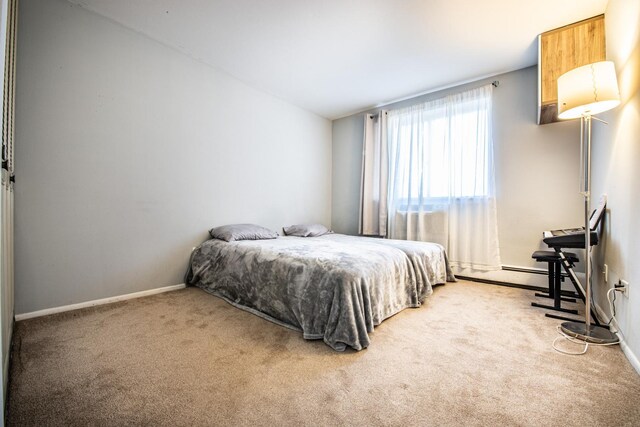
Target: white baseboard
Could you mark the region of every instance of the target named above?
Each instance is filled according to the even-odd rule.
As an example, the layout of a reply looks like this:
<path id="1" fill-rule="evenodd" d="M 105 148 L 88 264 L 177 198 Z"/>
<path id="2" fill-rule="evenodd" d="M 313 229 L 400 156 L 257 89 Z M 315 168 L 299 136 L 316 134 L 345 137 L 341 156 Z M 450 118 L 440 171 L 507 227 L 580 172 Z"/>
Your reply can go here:
<path id="1" fill-rule="evenodd" d="M 111 297 L 74 304 L 51 308 L 25 313 L 15 315 L 15 320 L 18 321 L 54 314 L 69 311 L 106 304 L 142 297 L 176 290 L 185 288 L 185 284 L 177 284 L 179 285 L 174 285 L 142 291 L 128 294 Z"/>
<path id="2" fill-rule="evenodd" d="M 618 336 L 620 346 L 623 352 L 632 366 L 640 376 L 640 361 L 636 355 L 634 354 L 632 350 L 627 344 L 622 333 L 616 332 L 617 338 Z M 609 319 L 609 317 L 604 311 L 598 304 L 594 304 L 595 311 L 601 319 Z"/>
<path id="3" fill-rule="evenodd" d="M 620 346 L 623 352 L 629 361 L 630 363 L 640 376 L 640 361 L 623 339 L 621 339 L 620 344 Z M 617 335 L 620 336 L 620 334 Z"/>

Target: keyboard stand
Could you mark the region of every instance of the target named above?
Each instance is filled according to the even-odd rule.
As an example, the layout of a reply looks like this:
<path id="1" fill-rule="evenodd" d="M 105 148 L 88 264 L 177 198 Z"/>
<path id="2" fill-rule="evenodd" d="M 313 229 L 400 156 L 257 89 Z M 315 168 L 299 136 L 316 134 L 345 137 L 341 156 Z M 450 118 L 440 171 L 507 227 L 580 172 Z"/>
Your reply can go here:
<path id="1" fill-rule="evenodd" d="M 565 296 L 560 295 L 560 301 L 566 302 L 575 303 L 577 299 L 579 297 L 575 292 Z M 555 301 L 555 295 L 551 294 L 547 291 L 536 292 L 535 295 L 536 297 L 554 299 Z"/>
<path id="2" fill-rule="evenodd" d="M 564 269 L 566 271 L 580 298 L 584 302 L 586 302 L 585 298 L 585 294 L 583 289 L 577 276 L 573 269 L 572 265 L 565 255 L 561 248 L 556 247 L 554 249 L 560 258 L 560 262 Z M 603 326 L 599 321 L 595 311 L 591 307 L 591 314 L 596 326 Z M 584 323 L 584 321 L 581 322 Z"/>

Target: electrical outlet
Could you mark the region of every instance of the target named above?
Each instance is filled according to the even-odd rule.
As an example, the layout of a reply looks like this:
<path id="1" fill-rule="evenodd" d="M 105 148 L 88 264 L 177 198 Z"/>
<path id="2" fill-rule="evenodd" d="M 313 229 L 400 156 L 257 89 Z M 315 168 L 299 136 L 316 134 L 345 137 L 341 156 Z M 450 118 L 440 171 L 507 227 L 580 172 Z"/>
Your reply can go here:
<path id="1" fill-rule="evenodd" d="M 621 285 L 624 287 L 623 295 L 628 298 L 629 296 L 629 282 L 625 280 L 620 280 Z"/>

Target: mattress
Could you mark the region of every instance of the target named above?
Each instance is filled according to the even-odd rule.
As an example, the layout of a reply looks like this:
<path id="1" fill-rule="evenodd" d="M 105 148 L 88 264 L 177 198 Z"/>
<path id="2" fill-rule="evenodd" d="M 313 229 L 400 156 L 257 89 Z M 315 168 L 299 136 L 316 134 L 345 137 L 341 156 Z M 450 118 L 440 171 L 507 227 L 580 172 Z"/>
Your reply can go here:
<path id="1" fill-rule="evenodd" d="M 405 308 L 420 306 L 433 291 L 433 285 L 455 281 L 442 246 L 432 243 L 357 237 L 338 234 L 328 234 L 323 236 L 307 238 L 286 236 L 267 240 L 248 240 L 228 242 L 215 239 L 208 240 L 193 250 L 187 282 L 225 300 L 235 306 L 286 327 L 302 332 L 304 339 L 321 339 L 338 352 L 350 347 L 358 351 L 368 347 L 374 327 Z"/>

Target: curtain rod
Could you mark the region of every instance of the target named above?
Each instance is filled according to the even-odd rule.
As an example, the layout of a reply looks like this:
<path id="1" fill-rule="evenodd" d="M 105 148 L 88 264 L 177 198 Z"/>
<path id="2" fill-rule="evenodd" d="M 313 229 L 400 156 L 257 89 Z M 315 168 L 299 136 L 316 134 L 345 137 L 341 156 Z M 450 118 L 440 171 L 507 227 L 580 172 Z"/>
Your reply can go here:
<path id="1" fill-rule="evenodd" d="M 500 84 L 500 82 L 499 80 L 495 80 L 491 82 L 491 84 L 492 86 L 497 88 Z M 377 114 L 369 114 L 370 118 L 372 118 L 378 115 L 380 113 L 375 113 Z M 386 115 L 386 112 L 385 113 Z"/>

